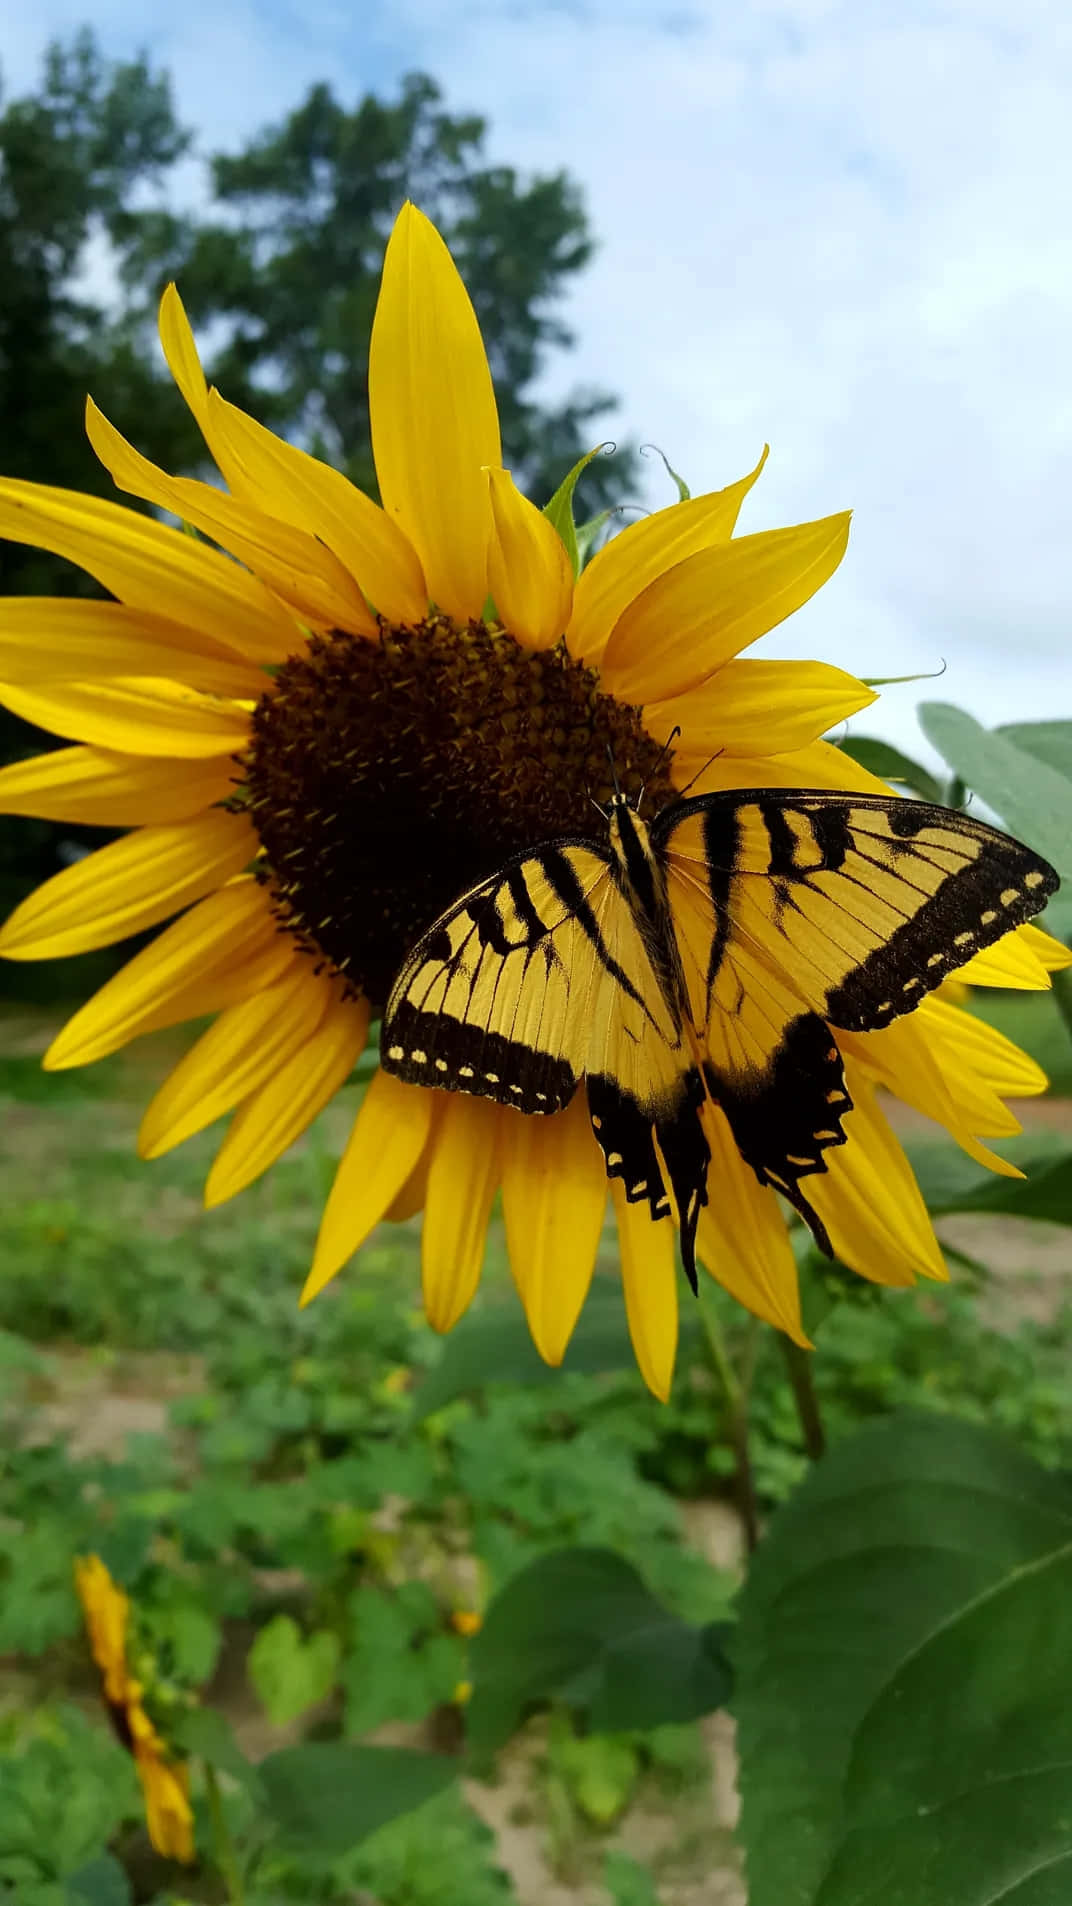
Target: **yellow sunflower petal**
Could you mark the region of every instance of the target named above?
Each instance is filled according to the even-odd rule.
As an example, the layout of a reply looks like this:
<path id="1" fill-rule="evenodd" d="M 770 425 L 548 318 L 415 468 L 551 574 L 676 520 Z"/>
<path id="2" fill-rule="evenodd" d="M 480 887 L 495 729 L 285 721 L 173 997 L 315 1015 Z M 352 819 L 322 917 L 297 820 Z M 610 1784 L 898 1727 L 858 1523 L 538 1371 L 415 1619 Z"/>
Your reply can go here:
<path id="1" fill-rule="evenodd" d="M 165 755 L 189 759 L 235 755 L 249 740 L 249 715 L 243 708 L 165 679 L 116 680 L 14 686 L 0 681 L 0 703 L 22 718 L 62 737 L 136 755 Z"/>
<path id="2" fill-rule="evenodd" d="M 103 500 L 41 485 L 0 480 L 0 536 L 41 548 L 77 563 L 129 607 L 154 613 L 166 602 L 170 617 L 258 662 L 280 662 L 301 645 L 295 623 L 264 584 L 223 554 L 134 510 Z"/>
<path id="3" fill-rule="evenodd" d="M 957 972 L 958 981 L 968 985 L 994 986 L 1016 990 L 1048 990 L 1051 985 L 1049 973 L 1072 965 L 1072 954 L 1049 934 L 1028 923 L 1011 932 L 992 946 L 978 953 Z"/>
<path id="4" fill-rule="evenodd" d="M 1016 929 L 1016 937 L 1032 952 L 1046 972 L 1066 970 L 1072 965 L 1072 948 L 1064 944 L 1046 929 L 1029 922 Z"/>
<path id="5" fill-rule="evenodd" d="M 656 579 L 691 556 L 730 540 L 744 499 L 760 474 L 768 454 L 766 446 L 753 472 L 724 490 L 680 502 L 632 525 L 613 537 L 585 568 L 577 582 L 566 642 L 571 656 L 595 664 L 600 660 L 611 632 L 629 605 Z"/>
<path id="6" fill-rule="evenodd" d="M 162 295 L 159 310 L 158 327 L 166 362 L 178 388 L 199 425 L 205 413 L 208 392 L 206 381 L 191 328 L 175 283 L 169 283 Z"/>
<path id="7" fill-rule="evenodd" d="M 540 649 L 552 646 L 562 634 L 568 622 L 573 592 L 572 570 L 562 540 L 547 517 L 521 494 L 507 470 L 488 470 L 494 530 L 489 547 L 487 584 L 501 622 L 525 647 Z"/>
<path id="8" fill-rule="evenodd" d="M 695 778 L 694 794 L 734 788 L 823 788 L 890 794 L 890 787 L 859 764 L 838 747 L 821 740 L 784 755 L 733 756 L 726 754 L 711 761 L 707 752 L 676 744 L 672 778 L 680 789 Z"/>
<path id="9" fill-rule="evenodd" d="M 112 943 L 172 915 L 239 873 L 258 851 L 257 836 L 244 816 L 213 810 L 189 822 L 141 828 L 62 870 L 23 901 L 0 930 L 0 956 L 20 960 L 60 957 Z"/>
<path id="10" fill-rule="evenodd" d="M 381 1070 L 376 1072 L 365 1094 L 324 1210 L 312 1267 L 300 1297 L 303 1306 L 313 1299 L 354 1253 L 386 1213 L 415 1170 L 432 1133 L 433 1119 L 447 1095 L 404 1084 Z"/>
<path id="11" fill-rule="evenodd" d="M 958 1075 L 966 1071 L 984 1082 L 987 1090 L 1002 1099 L 1036 1096 L 1046 1091 L 1049 1083 L 1045 1072 L 1032 1057 L 997 1029 L 975 1015 L 940 1000 L 930 999 L 919 1010 L 920 1015 L 926 1010 L 928 1027 L 933 1034 L 944 1071 L 947 1066 Z"/>
<path id="12" fill-rule="evenodd" d="M 502 1128 L 510 1113 L 488 1101 L 461 1094 L 444 1094 L 445 1103 L 440 1112 L 434 1148 L 430 1157 L 422 1234 L 422 1288 L 426 1315 L 434 1330 L 449 1331 L 467 1309 L 477 1286 L 485 1252 L 488 1219 L 500 1176 Z"/>
<path id="13" fill-rule="evenodd" d="M 637 702 L 657 701 L 684 694 L 807 602 L 837 568 L 847 545 L 850 516 L 846 512 L 820 521 L 740 538 L 690 556 L 656 578 L 623 612 L 611 632 L 599 667 L 605 687 L 619 699 Z"/>
<path id="14" fill-rule="evenodd" d="M 487 556 L 492 510 L 484 468 L 501 464 L 499 426 L 491 378 L 475 312 L 445 243 L 428 220 L 409 202 L 400 211 L 387 250 L 370 346 L 369 401 L 375 463 L 385 508 L 418 551 L 430 596 L 443 611 L 461 618 L 480 616 L 487 592 Z"/>
<path id="15" fill-rule="evenodd" d="M 974 1160 L 1006 1177 L 1022 1177 L 1022 1172 L 978 1141 L 977 1133 L 1003 1137 L 1020 1131 L 1020 1122 L 976 1069 L 945 1037 L 941 1014 L 946 1011 L 962 1019 L 965 1015 L 928 999 L 913 1014 L 876 1034 L 838 1034 L 841 1050 L 857 1060 L 871 1079 L 945 1128 Z"/>
<path id="16" fill-rule="evenodd" d="M 510 1263 L 536 1347 L 546 1362 L 555 1366 L 562 1361 L 592 1278 L 606 1204 L 606 1179 L 602 1157 L 591 1131 L 585 1094 L 579 1091 L 565 1111 L 544 1118 L 510 1114 L 504 1121 L 502 1172 L 503 1208 Z"/>
<path id="17" fill-rule="evenodd" d="M 340 989 L 315 1032 L 271 1078 L 239 1106 L 205 1184 L 204 1203 L 212 1209 L 249 1185 L 274 1163 L 301 1134 L 347 1080 L 366 1043 L 369 1023 L 368 1002 L 342 998 Z"/>
<path id="18" fill-rule="evenodd" d="M 168 823 L 187 819 L 233 794 L 235 771 L 231 760 L 198 762 L 136 757 L 85 747 L 73 747 L 24 760 L 0 770 L 0 814 L 19 814 L 54 820 L 106 826 Z"/>
<path id="19" fill-rule="evenodd" d="M 630 1335 L 640 1371 L 650 1390 L 664 1403 L 670 1395 L 677 1346 L 678 1322 L 676 1231 L 670 1219 L 652 1220 L 646 1204 L 628 1204 L 620 1179 L 611 1179 L 610 1185 L 618 1229 L 623 1289 Z"/>
<path id="20" fill-rule="evenodd" d="M 60 1069 L 93 1062 L 147 1032 L 222 1010 L 279 980 L 301 957 L 291 936 L 280 933 L 270 912 L 268 892 L 251 876 L 242 875 L 190 909 L 124 965 L 64 1026 L 44 1057 L 45 1069 Z"/>
<path id="21" fill-rule="evenodd" d="M 836 1254 L 846 1265 L 871 1281 L 893 1286 L 909 1286 L 918 1274 L 945 1282 L 948 1276 L 933 1227 L 908 1160 L 877 1103 L 875 1093 L 859 1065 L 846 1056 L 845 1074 L 854 1109 L 846 1117 L 847 1144 L 826 1151 L 827 1171 L 807 1178 L 804 1189 L 808 1198 L 827 1227 Z"/>
<path id="22" fill-rule="evenodd" d="M 255 699 L 266 685 L 263 672 L 232 649 L 159 616 L 113 603 L 73 599 L 32 597 L 0 600 L 0 679 L 18 684 L 50 683 L 59 680 L 89 681 L 116 677 L 161 677 L 179 681 L 206 692 L 241 699 Z"/>
<path id="23" fill-rule="evenodd" d="M 801 1319 L 797 1267 L 786 1226 L 773 1191 L 762 1186 L 741 1158 L 721 1109 L 707 1102 L 703 1109 L 703 1124 L 711 1150 L 709 1174 L 709 1203 L 701 1212 L 697 1233 L 697 1254 L 707 1271 L 750 1311 L 781 1330 L 802 1346 L 809 1347 Z"/>
<path id="24" fill-rule="evenodd" d="M 267 1083 L 309 1042 L 323 1017 L 328 1002 L 330 981 L 316 974 L 311 961 L 302 961 L 286 972 L 279 981 L 222 1012 L 177 1065 L 154 1096 L 144 1114 L 138 1136 L 138 1152 L 144 1159 L 159 1156 L 210 1124 Z"/>
<path id="25" fill-rule="evenodd" d="M 88 398 L 85 425 L 92 448 L 119 488 L 155 503 L 193 525 L 229 550 L 299 615 L 352 632 L 375 633 L 376 625 L 356 584 L 335 556 L 314 536 L 200 481 L 170 477 L 134 449 Z"/>
<path id="26" fill-rule="evenodd" d="M 676 725 L 682 730 L 681 748 L 706 756 L 720 749 L 729 757 L 771 755 L 804 748 L 846 717 L 876 700 L 877 695 L 858 679 L 836 667 L 818 662 L 734 659 L 689 694 L 645 706 L 644 723 L 653 735 L 668 735 Z"/>
<path id="27" fill-rule="evenodd" d="M 378 612 L 389 621 L 403 623 L 421 620 L 427 613 L 428 593 L 415 550 L 395 522 L 341 473 L 285 441 L 227 402 L 213 389 L 208 400 L 209 443 L 233 485 L 235 471 L 240 472 L 244 488 L 260 497 L 264 508 L 316 536 L 334 553 Z"/>

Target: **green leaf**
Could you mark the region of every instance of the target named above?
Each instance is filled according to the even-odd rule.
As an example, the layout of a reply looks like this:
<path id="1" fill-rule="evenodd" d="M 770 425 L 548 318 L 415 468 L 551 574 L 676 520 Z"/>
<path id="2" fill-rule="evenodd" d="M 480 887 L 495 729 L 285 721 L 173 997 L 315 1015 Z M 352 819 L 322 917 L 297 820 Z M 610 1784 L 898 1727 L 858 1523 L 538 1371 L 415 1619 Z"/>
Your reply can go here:
<path id="1" fill-rule="evenodd" d="M 593 1731 L 612 1733 L 695 1719 L 721 1705 L 729 1689 L 729 1672 L 722 1646 L 725 1628 L 715 1622 L 699 1627 L 679 1620 L 650 1593 L 635 1568 L 607 1548 L 564 1548 L 538 1558 L 511 1578 L 491 1603 L 469 1653 L 474 1692 L 467 1712 L 467 1733 L 478 1753 L 492 1753 L 508 1739 L 529 1707 L 555 1698 L 584 1713 Z"/>
<path id="2" fill-rule="evenodd" d="M 559 1382 L 563 1373 L 588 1375 L 633 1370 L 635 1360 L 619 1286 L 610 1284 L 603 1290 L 598 1281 L 587 1299 L 561 1367 L 547 1366 L 534 1346 L 522 1309 L 515 1303 L 493 1304 L 469 1313 L 449 1335 L 440 1356 L 415 1393 L 415 1414 L 418 1421 L 436 1412 L 458 1396 L 482 1388 L 492 1382 L 532 1386 Z M 687 1311 L 682 1320 L 682 1342 L 686 1351 L 699 1328 L 698 1320 Z"/>
<path id="3" fill-rule="evenodd" d="M 65 1883 L 67 1894 L 72 1906 L 131 1906 L 133 1895 L 128 1877 L 124 1869 L 112 1855 L 104 1852 L 68 1876 Z"/>
<path id="4" fill-rule="evenodd" d="M 289 1616 L 280 1613 L 260 1630 L 246 1660 L 248 1676 L 273 1725 L 284 1726 L 330 1693 L 335 1684 L 341 1650 L 338 1636 L 330 1631 L 319 1631 L 304 1639 L 297 1623 Z"/>
<path id="5" fill-rule="evenodd" d="M 574 519 L 573 500 L 576 484 L 587 465 L 601 452 L 613 450 L 614 445 L 602 442 L 577 461 L 542 510 L 558 532 L 569 557 L 575 577 L 580 574 L 581 562 Z"/>
<path id="6" fill-rule="evenodd" d="M 607 1853 L 603 1871 L 603 1883 L 615 1906 L 661 1906 L 650 1870 L 624 1851 L 616 1848 Z"/>
<path id="7" fill-rule="evenodd" d="M 995 731 L 1021 750 L 1044 762 L 1072 781 L 1072 721 L 1042 721 L 1000 725 Z"/>
<path id="8" fill-rule="evenodd" d="M 747 1847 L 751 1906 L 995 1906 L 1000 1899 L 1044 1906 L 1067 1900 L 1072 1849 L 1072 1708 L 1067 1699 L 1067 1665 L 1072 1656 L 1072 1489 L 987 1430 L 938 1415 L 905 1414 L 884 1420 L 835 1447 L 771 1524 L 745 1585 L 734 1653 L 744 1841 Z"/>
<path id="9" fill-rule="evenodd" d="M 1041 1140 L 1039 1135 L 1027 1135 L 1017 1141 L 1003 1142 L 1003 1153 L 1027 1175 L 1021 1180 L 1006 1178 L 983 1169 L 954 1146 L 938 1143 L 916 1144 L 905 1147 L 931 1216 L 970 1212 L 1005 1214 L 1018 1218 L 1072 1225 L 1072 1152 Z"/>
<path id="10" fill-rule="evenodd" d="M 1004 821 L 1009 830 L 1051 861 L 1063 878 L 1072 877 L 1072 782 L 1046 762 L 1026 753 L 1000 732 L 988 731 L 964 711 L 946 703 L 923 703 L 917 713 L 925 734 L 964 782 Z"/>
<path id="11" fill-rule="evenodd" d="M 898 749 L 883 741 L 867 737 L 851 735 L 844 738 L 840 744 L 842 750 L 870 772 L 888 781 L 905 783 L 924 799 L 942 804 L 943 790 L 933 775 Z"/>
<path id="12" fill-rule="evenodd" d="M 627 1806 L 635 1787 L 639 1770 L 639 1754 L 633 1741 L 618 1735 L 596 1733 L 560 1740 L 553 1749 L 553 1764 L 565 1779 L 572 1798 L 582 1814 L 595 1826 L 608 1828 Z"/>
<path id="13" fill-rule="evenodd" d="M 259 1772 L 267 1793 L 270 1818 L 278 1835 L 291 1848 L 326 1863 L 341 1856 L 387 1822 L 418 1807 L 451 1785 L 458 1778 L 460 1763 L 445 1756 L 413 1752 L 399 1748 L 330 1743 L 311 1743 L 281 1750 L 260 1763 Z"/>
<path id="14" fill-rule="evenodd" d="M 457 1635 L 444 1633 L 441 1609 L 428 1585 L 420 1581 L 404 1583 L 394 1591 L 362 1586 L 350 1599 L 348 1613 L 351 1638 L 341 1676 L 346 1699 L 345 1724 L 348 1734 L 362 1734 L 388 1721 L 419 1721 L 450 1699 L 458 1682 L 464 1677 L 465 1648 Z"/>
<path id="15" fill-rule="evenodd" d="M 213 1708 L 201 1705 L 179 1710 L 169 1718 L 169 1738 L 185 1757 L 199 1759 L 247 1786 L 255 1788 L 257 1783 L 256 1770 L 238 1747 L 229 1722 L 221 1712 Z"/>

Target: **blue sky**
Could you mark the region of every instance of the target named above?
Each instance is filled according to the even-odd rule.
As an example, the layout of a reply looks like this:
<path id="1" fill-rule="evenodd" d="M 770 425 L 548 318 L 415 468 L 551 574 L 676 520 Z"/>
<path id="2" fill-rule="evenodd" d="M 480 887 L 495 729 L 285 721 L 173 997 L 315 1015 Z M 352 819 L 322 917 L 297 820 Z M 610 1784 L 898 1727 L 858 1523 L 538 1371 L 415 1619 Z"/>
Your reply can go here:
<path id="1" fill-rule="evenodd" d="M 442 81 L 450 107 L 488 115 L 491 155 L 524 168 L 568 168 L 584 188 L 600 251 L 565 309 L 579 345 L 549 376 L 553 389 L 591 380 L 621 394 L 612 430 L 659 443 L 696 489 L 720 486 L 751 467 L 765 439 L 773 453 L 742 527 L 760 528 L 854 506 L 854 534 L 841 572 L 808 610 L 769 638 L 760 652 L 821 656 L 872 676 L 949 666 L 941 683 L 891 690 L 862 726 L 915 746 L 914 703 L 927 694 L 957 701 L 988 721 L 1072 714 L 1070 515 L 1072 511 L 1072 227 L 1067 206 L 1072 157 L 1072 17 L 1065 0 L 907 0 L 754 0 L 745 9 L 623 0 L 358 0 L 192 1 L 164 12 L 131 0 L 97 0 L 93 18 L 104 49 L 119 56 L 144 46 L 173 70 L 179 107 L 206 149 L 234 144 L 325 77 L 348 100 L 419 68 Z M 43 0 L 5 28 L 5 93 L 33 83 L 44 41 L 82 23 L 79 0 Z"/>

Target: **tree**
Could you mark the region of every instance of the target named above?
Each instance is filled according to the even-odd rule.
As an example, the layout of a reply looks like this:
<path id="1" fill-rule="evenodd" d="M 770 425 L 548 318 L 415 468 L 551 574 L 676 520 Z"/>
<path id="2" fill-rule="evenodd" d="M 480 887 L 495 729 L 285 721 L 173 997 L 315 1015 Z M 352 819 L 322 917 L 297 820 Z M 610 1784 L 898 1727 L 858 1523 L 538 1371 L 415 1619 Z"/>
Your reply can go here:
<path id="1" fill-rule="evenodd" d="M 612 403 L 602 392 L 579 392 L 557 409 L 536 403 L 528 392 L 549 351 L 573 342 L 553 310 L 565 282 L 588 262 L 593 246 L 579 192 L 564 172 L 522 182 L 513 168 L 481 164 L 485 120 L 446 113 L 438 86 L 424 75 L 410 75 L 393 103 L 368 95 L 349 111 L 321 84 L 280 124 L 255 137 L 242 153 L 212 160 L 215 217 L 195 227 L 177 215 L 140 227 L 140 244 L 123 262 L 128 291 L 176 277 L 194 322 L 222 321 L 229 339 L 213 366 L 222 388 L 374 490 L 368 425 L 368 343 L 386 240 L 401 201 L 410 196 L 434 219 L 451 247 L 479 314 L 499 397 L 506 459 L 536 499 L 543 500 L 600 434 L 596 422 Z M 618 500 L 630 476 L 627 460 L 596 465 L 585 489 L 593 508 Z"/>
<path id="2" fill-rule="evenodd" d="M 579 191 L 564 173 L 522 180 L 511 167 L 484 164 L 485 121 L 447 112 L 433 80 L 411 75 L 392 101 L 368 95 L 348 110 L 321 84 L 282 123 L 255 136 L 241 153 L 210 160 L 208 209 L 182 212 L 166 203 L 173 168 L 192 143 L 175 116 L 169 79 L 146 61 L 108 62 L 88 29 L 48 49 L 39 92 L 7 103 L 0 119 L 0 453 L 5 474 L 112 496 L 114 489 L 83 437 L 83 400 L 90 389 L 119 429 L 170 470 L 194 470 L 205 460 L 200 438 L 161 365 L 155 338 L 156 306 L 165 282 L 176 277 L 200 333 L 222 340 L 208 367 L 229 398 L 373 488 L 367 397 L 368 342 L 386 239 L 401 201 L 412 196 L 440 224 L 467 281 L 487 340 L 501 408 L 506 460 L 540 501 L 601 434 L 596 422 L 611 404 L 605 394 L 581 391 L 556 408 L 537 403 L 530 391 L 549 354 L 572 341 L 554 309 L 565 285 L 587 263 L 593 247 Z M 102 839 L 101 833 L 42 823 L 6 823 L 0 853 L 0 910 L 55 868 L 64 841 Z M 78 570 L 38 551 L 0 542 L 0 593 L 100 593 Z M 582 495 L 593 512 L 623 497 L 633 473 L 629 454 L 590 465 Z M 0 711 L 0 761 L 50 745 L 46 738 Z"/>

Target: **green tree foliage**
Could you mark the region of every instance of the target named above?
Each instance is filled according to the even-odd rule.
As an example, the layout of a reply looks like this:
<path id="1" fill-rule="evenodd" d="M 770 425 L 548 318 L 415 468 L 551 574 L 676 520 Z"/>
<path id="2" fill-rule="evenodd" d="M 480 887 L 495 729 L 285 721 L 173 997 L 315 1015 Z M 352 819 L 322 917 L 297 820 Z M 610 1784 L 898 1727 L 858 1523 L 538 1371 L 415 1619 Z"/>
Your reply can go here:
<path id="1" fill-rule="evenodd" d="M 592 241 L 578 190 L 564 173 L 521 179 L 513 168 L 484 162 L 485 120 L 449 114 L 432 79 L 413 74 L 393 101 L 366 96 L 349 109 L 321 84 L 280 124 L 258 133 L 240 153 L 210 159 L 204 207 L 179 206 L 172 191 L 175 165 L 190 151 L 190 135 L 177 121 L 168 77 L 146 61 L 108 62 L 86 28 L 68 44 L 49 47 L 38 92 L 0 106 L 0 436 L 4 474 L 109 496 L 115 491 L 84 440 L 82 417 L 87 390 L 140 449 L 171 470 L 194 470 L 204 459 L 203 445 L 164 371 L 154 336 L 159 291 L 175 277 L 201 336 L 215 342 L 208 368 L 231 399 L 374 489 L 368 428 L 368 342 L 387 236 L 402 200 L 411 196 L 439 223 L 467 280 L 483 326 L 501 405 L 505 459 L 541 503 L 598 436 L 608 397 L 581 391 L 556 407 L 536 402 L 531 391 L 550 354 L 572 341 L 555 311 L 565 287 L 591 256 Z M 22 821 L 4 826 L 0 855 L 0 910 L 55 868 L 61 840 L 104 838 L 99 832 Z M 99 593 L 92 582 L 66 563 L 20 545 L 0 543 L 0 594 Z M 595 511 L 620 499 L 634 474 L 630 456 L 595 460 L 585 478 L 585 506 Z M 0 761 L 34 751 L 50 741 L 0 710 Z"/>
<path id="2" fill-rule="evenodd" d="M 368 95 L 349 111 L 321 84 L 283 122 L 259 134 L 240 154 L 213 159 L 214 215 L 198 226 L 175 214 L 142 228 L 140 255 L 127 261 L 128 282 L 178 280 L 194 322 L 225 320 L 229 340 L 216 361 L 215 374 L 228 393 L 255 391 L 261 417 L 309 444 L 368 488 L 375 486 L 368 440 L 368 342 L 387 237 L 402 198 L 413 197 L 446 237 L 477 308 L 499 397 L 506 461 L 541 503 L 600 434 L 597 421 L 611 403 L 604 393 L 579 393 L 557 409 L 536 403 L 528 393 L 549 351 L 573 340 L 552 309 L 564 285 L 591 258 L 592 242 L 579 193 L 564 172 L 522 181 L 512 167 L 483 165 L 484 119 L 445 112 L 439 88 L 426 76 L 410 75 L 393 103 Z M 591 508 L 619 499 L 627 471 L 599 462 L 585 487 Z"/>

